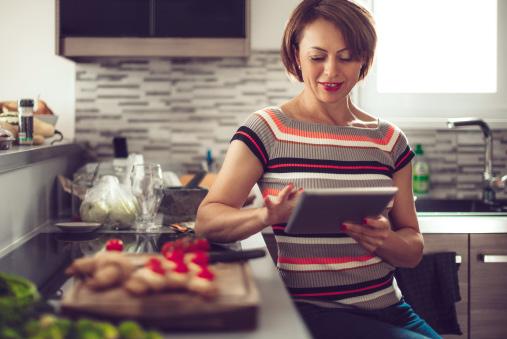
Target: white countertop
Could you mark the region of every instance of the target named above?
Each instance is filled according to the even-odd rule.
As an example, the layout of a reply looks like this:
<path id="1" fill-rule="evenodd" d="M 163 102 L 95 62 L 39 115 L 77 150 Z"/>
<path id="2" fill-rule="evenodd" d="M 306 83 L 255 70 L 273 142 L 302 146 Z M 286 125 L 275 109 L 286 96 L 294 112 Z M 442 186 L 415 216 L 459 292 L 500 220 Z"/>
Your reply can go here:
<path id="1" fill-rule="evenodd" d="M 483 213 L 455 212 L 449 213 L 441 212 L 435 213 L 426 212 L 418 214 L 418 220 L 421 233 L 426 234 L 446 234 L 450 233 L 455 234 L 480 234 L 507 233 L 507 213 L 503 212 Z M 265 234 L 273 234 L 271 228 L 265 228 L 262 232 Z"/>
<path id="2" fill-rule="evenodd" d="M 447 233 L 470 233 L 474 234 L 491 233 L 507 233 L 507 213 L 422 213 L 418 218 L 420 229 L 422 234 Z"/>

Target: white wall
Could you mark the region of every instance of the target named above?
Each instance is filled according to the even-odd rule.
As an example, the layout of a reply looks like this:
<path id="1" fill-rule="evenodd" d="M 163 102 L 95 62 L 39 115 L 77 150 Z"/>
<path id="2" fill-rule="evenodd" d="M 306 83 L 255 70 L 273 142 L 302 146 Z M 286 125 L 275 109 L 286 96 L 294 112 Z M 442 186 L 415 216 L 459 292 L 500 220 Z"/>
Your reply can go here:
<path id="1" fill-rule="evenodd" d="M 65 138 L 74 139 L 75 72 L 75 64 L 70 61 L 55 55 L 55 0 L 0 0 L 0 7 L 1 18 L 0 23 L 0 100 L 16 100 L 22 97 L 35 97 L 39 94 L 41 99 L 45 100 L 51 108 L 59 117 L 57 128 L 64 133 Z"/>
<path id="2" fill-rule="evenodd" d="M 286 23 L 293 10 L 302 0 L 251 0 L 251 48 L 255 50 L 278 50 L 280 49 L 283 32 Z"/>

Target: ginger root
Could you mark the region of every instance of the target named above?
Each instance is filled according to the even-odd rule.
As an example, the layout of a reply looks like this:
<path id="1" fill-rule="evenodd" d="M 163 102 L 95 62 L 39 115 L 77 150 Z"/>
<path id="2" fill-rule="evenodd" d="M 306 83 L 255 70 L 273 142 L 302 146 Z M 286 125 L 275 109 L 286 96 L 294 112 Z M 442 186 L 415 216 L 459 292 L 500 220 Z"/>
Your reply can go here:
<path id="1" fill-rule="evenodd" d="M 97 268 L 92 277 L 86 280 L 86 285 L 91 288 L 96 290 L 110 287 L 118 285 L 122 280 L 123 274 L 120 266 L 116 264 L 109 264 L 99 268 Z"/>
<path id="2" fill-rule="evenodd" d="M 94 289 L 102 289 L 119 285 L 131 275 L 135 268 L 131 261 L 119 252 L 98 252 L 95 256 L 82 258 L 75 260 L 72 264 L 66 271 L 67 274 L 76 275 L 86 279 L 86 285 Z"/>
<path id="3" fill-rule="evenodd" d="M 67 269 L 65 273 L 79 277 L 84 280 L 85 285 L 94 290 L 100 290 L 120 286 L 133 295 L 140 296 L 153 292 L 158 293 L 166 290 L 183 289 L 196 293 L 206 298 L 215 297 L 218 293 L 218 288 L 214 279 L 214 274 L 206 267 L 194 265 L 200 269 L 190 270 L 184 262 L 174 262 L 164 258 L 152 257 L 144 263 L 144 267 L 138 269 L 139 263 L 120 252 L 99 252 L 95 256 L 76 259 Z"/>

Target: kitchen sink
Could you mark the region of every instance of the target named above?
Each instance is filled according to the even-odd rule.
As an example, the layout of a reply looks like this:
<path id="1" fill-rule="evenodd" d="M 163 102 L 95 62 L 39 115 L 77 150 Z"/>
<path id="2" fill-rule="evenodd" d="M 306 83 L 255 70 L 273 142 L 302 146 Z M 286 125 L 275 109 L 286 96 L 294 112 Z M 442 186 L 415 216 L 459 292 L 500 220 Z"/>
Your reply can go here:
<path id="1" fill-rule="evenodd" d="M 420 228 L 423 233 L 503 233 L 507 232 L 507 201 L 499 201 L 498 206 L 494 207 L 485 204 L 481 201 L 477 200 L 460 200 L 420 198 L 415 201 L 417 211 L 419 224 Z"/>
<path id="2" fill-rule="evenodd" d="M 498 201 L 498 205 L 494 206 L 488 205 L 479 200 L 462 200 L 440 199 L 436 199 L 418 198 L 415 202 L 417 212 L 446 213 L 461 213 L 481 215 L 485 215 L 490 214 L 497 215 L 498 213 L 507 212 L 507 201 Z"/>

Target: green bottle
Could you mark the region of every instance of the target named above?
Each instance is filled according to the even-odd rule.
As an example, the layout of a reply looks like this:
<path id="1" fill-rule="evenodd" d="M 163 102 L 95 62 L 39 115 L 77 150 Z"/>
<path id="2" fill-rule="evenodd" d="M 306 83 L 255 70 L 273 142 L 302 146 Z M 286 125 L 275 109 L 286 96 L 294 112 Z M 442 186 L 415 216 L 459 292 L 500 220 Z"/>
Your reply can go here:
<path id="1" fill-rule="evenodd" d="M 424 152 L 423 148 L 421 144 L 416 144 L 415 151 L 415 159 L 413 167 L 413 191 L 415 195 L 419 196 L 424 195 L 429 193 L 430 187 L 430 170 L 429 165 L 424 156 Z"/>

